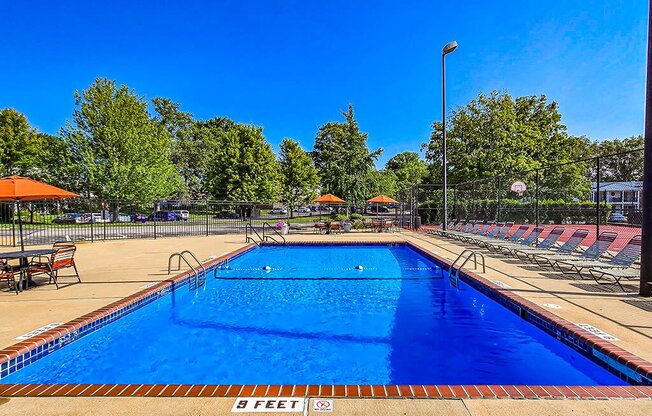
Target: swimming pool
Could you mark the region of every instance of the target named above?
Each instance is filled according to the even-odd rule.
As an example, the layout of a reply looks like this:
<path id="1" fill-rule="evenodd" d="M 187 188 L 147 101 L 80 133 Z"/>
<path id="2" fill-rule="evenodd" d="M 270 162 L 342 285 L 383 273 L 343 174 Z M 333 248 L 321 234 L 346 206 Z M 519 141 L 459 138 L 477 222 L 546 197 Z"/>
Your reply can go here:
<path id="1" fill-rule="evenodd" d="M 205 286 L 194 292 L 185 285 L 1 379 L 1 383 L 245 384 L 443 384 L 626 385 L 624 381 L 465 283 L 453 288 L 435 261 L 407 245 L 291 245 L 256 248 L 230 261 L 228 270 L 212 270 Z"/>

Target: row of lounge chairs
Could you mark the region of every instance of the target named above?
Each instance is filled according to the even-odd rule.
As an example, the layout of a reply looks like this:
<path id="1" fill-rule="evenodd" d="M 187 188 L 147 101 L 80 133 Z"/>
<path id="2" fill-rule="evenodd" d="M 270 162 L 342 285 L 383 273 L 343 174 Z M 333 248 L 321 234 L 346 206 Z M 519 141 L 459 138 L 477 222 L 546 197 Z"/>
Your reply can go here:
<path id="1" fill-rule="evenodd" d="M 581 277 L 588 273 L 598 284 L 617 284 L 622 290 L 621 278 L 639 278 L 639 270 L 632 267 L 641 257 L 641 236 L 637 235 L 631 238 L 625 246 L 615 254 L 609 253 L 609 248 L 619 235 L 611 231 L 602 232 L 588 248 L 583 248 L 581 244 L 588 236 L 590 232 L 586 229 L 578 229 L 562 244 L 558 241 L 566 229 L 560 226 L 554 227 L 545 238 L 540 239 L 545 228 L 538 226 L 533 228 L 529 225 L 520 225 L 510 234 L 515 225 L 513 222 L 473 221 L 467 222 L 461 221 L 455 224 L 451 224 L 447 230 L 439 229 L 429 230 L 428 233 L 470 244 L 474 244 L 494 252 L 512 256 L 545 267 L 550 267 L 567 274 L 576 274 Z"/>

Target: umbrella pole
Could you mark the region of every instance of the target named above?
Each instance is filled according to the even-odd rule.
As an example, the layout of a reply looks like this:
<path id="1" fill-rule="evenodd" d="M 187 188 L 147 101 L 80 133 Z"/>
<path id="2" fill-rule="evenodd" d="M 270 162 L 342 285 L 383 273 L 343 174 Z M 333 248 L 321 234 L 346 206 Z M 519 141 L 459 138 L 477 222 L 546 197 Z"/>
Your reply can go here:
<path id="1" fill-rule="evenodd" d="M 21 247 L 21 251 L 25 251 L 24 250 L 23 231 L 21 213 L 20 206 L 20 202 L 19 200 L 17 204 L 18 210 L 18 216 L 19 230 L 19 234 Z"/>

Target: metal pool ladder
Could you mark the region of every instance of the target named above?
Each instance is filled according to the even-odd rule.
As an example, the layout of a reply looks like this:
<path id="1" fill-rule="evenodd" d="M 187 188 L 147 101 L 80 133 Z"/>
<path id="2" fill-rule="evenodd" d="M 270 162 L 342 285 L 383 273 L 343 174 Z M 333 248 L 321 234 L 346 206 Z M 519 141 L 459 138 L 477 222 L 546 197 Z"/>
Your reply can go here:
<path id="1" fill-rule="evenodd" d="M 472 249 L 465 249 L 462 253 L 461 252 L 451 265 L 449 269 L 449 280 L 452 286 L 458 287 L 459 276 L 459 272 L 466 264 L 472 257 L 474 261 L 474 269 L 477 270 L 478 264 L 477 256 L 479 255 L 481 259 L 482 268 L 482 272 L 485 273 L 486 271 L 485 263 L 485 259 L 483 254 Z M 459 267 L 455 268 L 456 265 L 459 260 L 463 260 Z"/>
<path id="2" fill-rule="evenodd" d="M 181 260 L 183 260 L 186 264 L 192 270 L 194 277 L 189 283 L 190 290 L 195 290 L 204 285 L 206 280 L 206 270 L 202 263 L 198 259 L 190 250 L 184 250 L 173 254 L 169 257 L 168 264 L 168 274 L 170 274 L 172 270 L 172 260 L 176 257 L 178 258 L 177 271 L 181 269 Z M 198 267 L 194 267 L 191 263 L 186 256 L 186 254 L 190 256 L 197 264 Z"/>

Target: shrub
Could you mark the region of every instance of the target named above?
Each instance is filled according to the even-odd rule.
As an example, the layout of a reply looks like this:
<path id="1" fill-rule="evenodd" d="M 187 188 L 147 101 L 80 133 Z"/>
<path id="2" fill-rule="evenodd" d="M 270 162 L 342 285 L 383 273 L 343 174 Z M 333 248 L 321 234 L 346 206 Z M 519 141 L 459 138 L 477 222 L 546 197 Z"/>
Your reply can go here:
<path id="1" fill-rule="evenodd" d="M 343 221 L 348 219 L 348 217 L 344 214 L 342 214 L 334 213 L 330 215 L 330 218 L 335 221 Z"/>
<path id="2" fill-rule="evenodd" d="M 358 213 L 354 213 L 350 214 L 350 219 L 353 220 L 359 220 L 363 219 L 363 215 Z"/>

